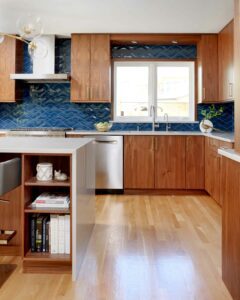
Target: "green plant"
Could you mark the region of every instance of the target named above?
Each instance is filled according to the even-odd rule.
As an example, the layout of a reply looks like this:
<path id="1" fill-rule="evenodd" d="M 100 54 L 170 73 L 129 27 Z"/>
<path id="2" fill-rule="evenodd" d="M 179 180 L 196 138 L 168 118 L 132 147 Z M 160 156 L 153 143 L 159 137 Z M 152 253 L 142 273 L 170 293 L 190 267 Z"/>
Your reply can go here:
<path id="1" fill-rule="evenodd" d="M 224 108 L 222 106 L 218 109 L 217 110 L 214 104 L 213 104 L 208 108 L 210 109 L 205 109 L 201 110 L 201 115 L 203 115 L 205 120 L 206 119 L 209 120 L 216 117 L 221 116 L 224 110 Z"/>

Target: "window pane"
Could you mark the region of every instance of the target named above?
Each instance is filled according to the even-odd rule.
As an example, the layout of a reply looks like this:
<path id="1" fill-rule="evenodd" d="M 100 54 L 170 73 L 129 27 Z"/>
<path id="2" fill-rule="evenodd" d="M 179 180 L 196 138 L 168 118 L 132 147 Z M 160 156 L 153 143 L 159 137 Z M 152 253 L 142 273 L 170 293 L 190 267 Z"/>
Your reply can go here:
<path id="1" fill-rule="evenodd" d="M 149 114 L 149 93 L 148 88 L 149 68 L 146 66 L 118 66 L 116 72 L 116 97 L 115 101 L 117 101 L 117 116 L 135 117 L 148 116 Z"/>
<path id="2" fill-rule="evenodd" d="M 190 93 L 190 71 L 189 67 L 185 66 L 178 66 L 180 67 L 172 66 L 157 66 L 157 105 L 158 109 L 157 111 L 158 115 L 161 115 L 161 111 L 160 107 L 163 109 L 164 113 L 168 113 L 169 117 L 189 117 Z"/>

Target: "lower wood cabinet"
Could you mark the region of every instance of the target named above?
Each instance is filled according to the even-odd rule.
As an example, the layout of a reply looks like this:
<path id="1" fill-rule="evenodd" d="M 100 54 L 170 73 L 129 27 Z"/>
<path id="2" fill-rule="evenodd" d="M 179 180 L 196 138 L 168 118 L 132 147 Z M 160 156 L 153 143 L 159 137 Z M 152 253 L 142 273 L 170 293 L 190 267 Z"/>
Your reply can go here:
<path id="1" fill-rule="evenodd" d="M 154 137 L 144 136 L 125 136 L 124 139 L 124 189 L 154 189 Z"/>
<path id="2" fill-rule="evenodd" d="M 232 148 L 234 144 L 226 142 L 210 138 L 206 138 L 205 141 L 205 188 L 206 190 L 216 202 L 220 205 L 222 205 L 221 180 L 222 182 L 221 171 L 221 157 L 218 153 L 218 149 L 221 147 Z"/>
<path id="3" fill-rule="evenodd" d="M 186 180 L 185 176 L 186 168 L 185 164 L 186 158 L 186 140 L 185 136 L 159 136 L 155 138 L 155 171 L 154 175 L 155 181 L 155 189 L 184 189 L 186 185 Z"/>
<path id="4" fill-rule="evenodd" d="M 223 200 L 222 219 L 222 274 L 223 280 L 227 287 L 233 298 L 234 299 L 240 299 L 240 238 L 239 240 L 240 232 L 240 220 L 239 216 L 240 206 L 240 163 L 224 157 L 221 157 L 223 178 L 222 183 L 222 196 Z"/>
<path id="5" fill-rule="evenodd" d="M 188 136 L 186 139 L 186 189 L 195 189 L 204 190 L 205 188 L 205 137 L 201 136 Z"/>
<path id="6" fill-rule="evenodd" d="M 127 189 L 204 189 L 204 156 L 204 137 L 200 136 L 143 136 L 125 136 L 124 141 L 124 188 Z"/>

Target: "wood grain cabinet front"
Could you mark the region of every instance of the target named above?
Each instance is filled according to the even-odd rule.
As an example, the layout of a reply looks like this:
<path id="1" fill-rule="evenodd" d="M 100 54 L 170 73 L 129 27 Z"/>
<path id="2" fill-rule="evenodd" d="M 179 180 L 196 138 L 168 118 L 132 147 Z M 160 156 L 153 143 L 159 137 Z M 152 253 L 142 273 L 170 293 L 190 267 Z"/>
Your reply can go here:
<path id="1" fill-rule="evenodd" d="M 3 42 L 0 45 L 0 102 L 14 102 L 21 99 L 22 91 L 22 87 L 18 81 L 10 79 L 10 74 L 15 73 L 21 73 L 22 69 L 23 55 L 23 46 L 22 42 L 16 40 L 8 37 L 5 37 Z"/>
<path id="2" fill-rule="evenodd" d="M 125 136 L 124 139 L 124 189 L 154 189 L 154 137 L 142 136 Z"/>
<path id="3" fill-rule="evenodd" d="M 218 37 L 219 67 L 219 100 L 222 101 L 227 101 L 232 100 L 234 99 L 233 90 L 233 83 L 234 85 L 233 79 L 234 75 L 233 66 L 233 57 L 234 53 L 233 49 L 234 45 L 233 38 L 234 34 L 233 21 L 232 21 L 219 33 Z"/>
<path id="4" fill-rule="evenodd" d="M 73 34 L 71 44 L 71 102 L 111 102 L 111 75 L 110 46 L 110 36 L 107 34 Z"/>
<path id="5" fill-rule="evenodd" d="M 186 189 L 191 189 L 204 190 L 205 186 L 205 151 L 204 146 L 205 148 L 205 142 L 204 144 L 205 137 L 199 136 L 188 136 L 186 139 Z"/>
<path id="6" fill-rule="evenodd" d="M 186 157 L 186 140 L 184 136 L 159 136 L 155 138 L 155 189 L 185 189 L 186 183 L 185 175 L 186 169 L 185 163 Z"/>
<path id="7" fill-rule="evenodd" d="M 179 189 L 193 189 L 200 190 L 204 189 L 204 176 L 205 172 L 204 159 L 205 155 L 204 142 L 204 137 L 198 136 L 154 136 L 125 136 L 124 141 L 124 189 L 160 189 L 164 190 Z"/>
<path id="8" fill-rule="evenodd" d="M 198 54 L 197 60 L 198 70 L 198 103 L 210 103 L 219 101 L 218 92 L 218 34 L 206 34 L 201 36 L 201 39 L 197 46 Z"/>
<path id="9" fill-rule="evenodd" d="M 222 159 L 220 155 L 218 153 L 218 149 L 221 147 L 229 148 L 233 148 L 233 143 L 227 142 L 222 141 L 207 137 L 206 136 L 205 143 L 205 189 L 217 203 L 222 206 Z"/>

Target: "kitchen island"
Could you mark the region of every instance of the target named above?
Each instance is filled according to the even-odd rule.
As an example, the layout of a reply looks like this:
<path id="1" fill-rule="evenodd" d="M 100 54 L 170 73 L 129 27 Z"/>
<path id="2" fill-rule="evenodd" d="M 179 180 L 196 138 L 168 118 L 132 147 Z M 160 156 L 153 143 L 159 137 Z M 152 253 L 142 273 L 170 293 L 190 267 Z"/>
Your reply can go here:
<path id="1" fill-rule="evenodd" d="M 76 280 L 95 221 L 95 155 L 94 146 L 91 138 L 74 139 L 56 138 L 12 137 L 2 137 L 0 140 L 0 156 L 1 162 L 17 157 L 21 159 L 21 184 L 12 190 L 1 196 L 0 209 L 0 229 L 11 230 L 15 230 L 16 234 L 8 245 L 0 246 L 0 255 L 21 255 L 23 259 L 23 272 L 43 272 L 41 273 L 72 272 L 72 280 Z M 37 252 L 31 251 L 31 215 L 40 214 L 44 216 L 57 215 L 70 215 L 70 253 L 65 253 Z M 31 205 L 36 196 L 43 192 L 59 192 L 69 193 L 70 201 L 69 209 L 43 208 L 35 208 Z M 36 165 L 41 162 L 49 162 L 53 164 L 54 170 L 61 170 L 68 175 L 68 180 L 60 182 L 55 180 L 45 181 L 38 181 L 36 178 Z"/>

